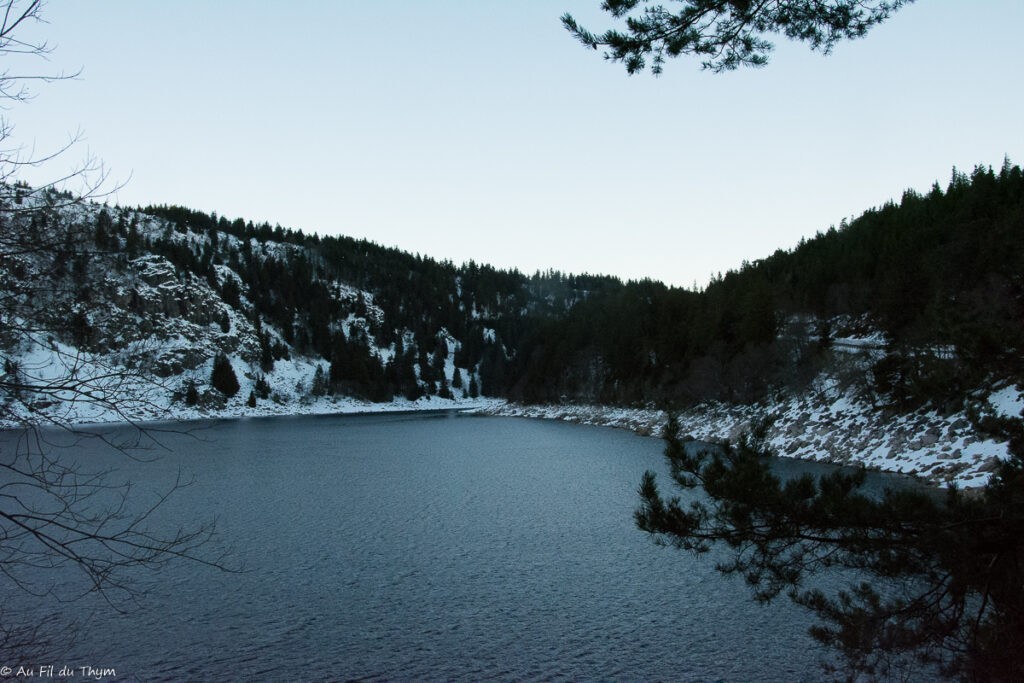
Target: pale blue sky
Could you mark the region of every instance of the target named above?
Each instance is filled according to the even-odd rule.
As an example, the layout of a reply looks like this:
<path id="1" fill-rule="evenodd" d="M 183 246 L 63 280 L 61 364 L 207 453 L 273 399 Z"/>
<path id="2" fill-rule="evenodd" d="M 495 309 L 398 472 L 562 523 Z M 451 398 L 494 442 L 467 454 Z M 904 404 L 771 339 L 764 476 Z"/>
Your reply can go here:
<path id="1" fill-rule="evenodd" d="M 662 77 L 632 76 L 574 42 L 557 20 L 567 10 L 594 30 L 608 27 L 597 0 L 412 0 L 257 2 L 52 0 L 43 11 L 48 24 L 35 29 L 56 47 L 48 68 L 84 71 L 80 80 L 36 87 L 37 99 L 7 111 L 19 139 L 45 149 L 81 127 L 88 150 L 104 160 L 114 179 L 131 179 L 113 198 L 124 205 L 171 203 L 323 234 L 346 234 L 458 262 L 470 259 L 525 271 L 553 268 L 659 279 L 684 286 L 784 247 L 913 187 L 925 191 L 936 178 L 945 186 L 952 166 L 1000 165 L 1004 154 L 1024 163 L 1024 96 L 1022 92 L 1024 1 L 918 0 L 862 40 L 841 44 L 829 58 L 781 41 L 768 68 L 713 75 L 686 58 L 670 61 Z"/>

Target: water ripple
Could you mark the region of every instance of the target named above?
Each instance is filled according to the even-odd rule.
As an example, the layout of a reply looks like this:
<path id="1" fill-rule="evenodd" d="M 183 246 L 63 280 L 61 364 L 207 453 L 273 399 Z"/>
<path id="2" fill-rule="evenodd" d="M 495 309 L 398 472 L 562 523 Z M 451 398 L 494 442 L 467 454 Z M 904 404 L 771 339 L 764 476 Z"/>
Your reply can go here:
<path id="1" fill-rule="evenodd" d="M 808 616 L 782 601 L 765 610 L 755 605 L 741 583 L 724 580 L 713 571 L 714 558 L 696 558 L 655 546 L 632 526 L 636 486 L 645 469 L 663 470 L 660 442 L 615 430 L 513 419 L 364 419 L 350 418 L 238 421 L 211 429 L 205 441 L 165 438 L 177 451 L 153 464 L 122 463 L 130 476 L 158 484 L 183 466 L 194 471 L 198 481 L 161 510 L 167 521 L 180 524 L 214 512 L 248 572 L 229 575 L 186 564 L 171 564 L 150 582 L 141 609 L 125 617 L 101 608 L 74 651 L 85 662 L 106 645 L 126 678 L 153 681 L 190 680 L 535 680 L 799 681 L 820 679 L 819 651 L 806 634 Z"/>

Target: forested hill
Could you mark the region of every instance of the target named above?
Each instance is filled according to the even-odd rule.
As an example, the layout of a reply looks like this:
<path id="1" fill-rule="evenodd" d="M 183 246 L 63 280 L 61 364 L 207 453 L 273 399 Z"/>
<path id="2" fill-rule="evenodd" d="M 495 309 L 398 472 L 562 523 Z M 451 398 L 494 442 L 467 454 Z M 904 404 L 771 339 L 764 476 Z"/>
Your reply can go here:
<path id="1" fill-rule="evenodd" d="M 178 268 L 214 279 L 217 265 L 225 265 L 238 275 L 251 306 L 246 315 L 276 327 L 284 344 L 269 349 L 274 359 L 293 352 L 330 361 L 335 388 L 375 400 L 389 400 L 395 396 L 448 395 L 442 381 L 491 396 L 504 396 L 507 386 L 506 367 L 533 321 L 561 317 L 581 301 L 623 288 L 621 281 L 608 276 L 569 275 L 554 271 L 526 276 L 516 270 L 501 270 L 471 261 L 459 266 L 349 237 L 309 236 L 297 231 L 221 218 L 175 206 L 149 206 L 141 212 L 170 221 L 176 233 L 198 235 L 198 239 L 181 240 L 170 234 L 152 241 L 149 249 L 170 259 Z M 451 348 L 461 381 L 440 372 Z M 229 292 L 219 285 L 225 300 L 234 305 L 238 298 L 229 281 Z M 362 323 L 341 334 L 339 325 L 349 317 Z"/>
<path id="2" fill-rule="evenodd" d="M 43 346 L 134 368 L 158 377 L 177 402 L 214 406 L 228 401 L 311 400 L 330 395 L 354 396 L 371 401 L 464 398 L 482 394 L 531 402 L 570 401 L 623 404 L 686 404 L 710 399 L 752 403 L 786 389 L 798 391 L 828 363 L 834 345 L 852 337 L 879 340 L 868 376 L 872 391 L 901 406 L 952 401 L 994 378 L 1021 378 L 1024 343 L 1024 173 L 1007 163 L 999 172 L 979 167 L 922 196 L 913 192 L 796 246 L 717 277 L 703 291 L 680 290 L 650 280 L 624 283 L 612 277 L 507 271 L 471 262 L 458 266 L 352 238 L 317 236 L 168 205 L 131 209 L 71 201 L 68 196 L 17 187 L 0 208 L 7 237 L 0 255 L 0 274 L 8 291 L 3 300 L 5 380 L 0 382 L 9 415 L 50 403 L 14 395 L 32 383 L 31 364 Z M 223 378 L 226 360 L 241 388 Z"/>
<path id="3" fill-rule="evenodd" d="M 773 388 L 802 386 L 825 361 L 834 337 L 885 335 L 887 354 L 876 363 L 871 374 L 877 388 L 905 406 L 929 400 L 949 400 L 991 377 L 1021 377 L 1024 353 L 1024 174 L 1007 162 L 998 173 L 978 166 L 969 176 L 955 170 L 945 191 L 936 183 L 926 196 L 907 190 L 899 203 L 890 202 L 801 243 L 714 279 L 702 293 L 675 289 L 651 282 L 631 283 L 585 301 L 558 320 L 541 320 L 521 342 L 508 390 L 525 400 L 551 400 L 563 395 L 608 401 L 656 400 L 689 402 L 712 399 L 748 402 L 764 398 Z"/>

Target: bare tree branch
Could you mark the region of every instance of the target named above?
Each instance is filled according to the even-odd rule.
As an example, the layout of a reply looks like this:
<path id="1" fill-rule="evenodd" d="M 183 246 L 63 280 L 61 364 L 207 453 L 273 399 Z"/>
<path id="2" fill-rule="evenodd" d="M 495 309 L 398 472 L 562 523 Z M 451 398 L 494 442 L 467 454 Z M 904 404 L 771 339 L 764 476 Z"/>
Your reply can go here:
<path id="1" fill-rule="evenodd" d="M 82 139 L 80 131 L 52 151 L 41 154 L 14 143 L 10 120 L 0 117 L 0 431 L 0 461 L 0 583 L 32 595 L 63 601 L 97 592 L 119 610 L 136 594 L 135 571 L 182 559 L 225 570 L 225 551 L 214 551 L 215 521 L 190 527 L 166 528 L 156 524 L 155 514 L 174 493 L 192 484 L 181 475 L 159 494 L 140 495 L 129 482 L 117 482 L 114 469 L 88 469 L 77 459 L 75 445 L 87 440 L 99 441 L 129 458 L 139 459 L 140 436 L 154 431 L 133 421 L 141 414 L 155 414 L 169 389 L 147 370 L 145 342 L 126 343 L 117 355 L 92 349 L 93 339 L 107 336 L 88 309 L 90 283 L 117 264 L 121 254 L 96 246 L 93 202 L 114 192 L 102 163 L 90 156 L 73 168 L 34 188 L 19 180 L 24 169 L 48 167 L 71 152 Z M 41 21 L 42 0 L 0 0 L 0 60 L 15 55 L 46 59 L 51 49 L 45 42 L 26 41 L 17 34 L 30 23 Z M 53 654 L 58 638 L 65 643 L 69 638 L 50 624 L 16 615 L 0 606 L 0 654 Z M 27 85 L 77 78 L 78 73 L 28 74 L 0 70 L 0 105 L 20 105 L 32 96 Z M 136 427 L 136 439 L 118 442 L 75 426 L 82 408 L 103 412 Z M 83 579 L 77 583 L 67 581 L 69 572 Z"/>

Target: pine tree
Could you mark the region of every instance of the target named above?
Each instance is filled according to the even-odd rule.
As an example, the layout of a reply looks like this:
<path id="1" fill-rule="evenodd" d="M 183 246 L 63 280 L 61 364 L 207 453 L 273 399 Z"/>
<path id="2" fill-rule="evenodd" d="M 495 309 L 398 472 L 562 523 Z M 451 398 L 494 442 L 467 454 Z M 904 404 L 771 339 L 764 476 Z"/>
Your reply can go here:
<path id="1" fill-rule="evenodd" d="M 758 602 L 767 603 L 783 592 L 823 621 L 810 632 L 820 642 L 837 650 L 845 659 L 850 680 L 891 678 L 904 666 L 930 662 L 947 675 L 971 681 L 1024 681 L 1024 587 L 1021 583 L 1024 550 L 1024 420 L 987 418 L 977 427 L 1009 439 L 1010 460 L 1003 462 L 981 495 L 968 497 L 952 488 L 944 499 L 920 490 L 888 490 L 876 497 L 860 491 L 865 478 L 863 469 L 851 474 L 840 470 L 817 478 L 808 474 L 784 482 L 772 473 L 762 427 L 733 446 L 702 450 L 682 442 L 675 418 L 667 424 L 665 452 L 675 485 L 685 490 L 701 487 L 705 494 L 684 503 L 679 496 L 662 497 L 652 471 L 645 474 L 640 488 L 641 504 L 634 515 L 639 528 L 656 536 L 658 541 L 699 555 L 718 547 L 717 569 L 724 574 L 742 574 Z M 839 568 L 852 570 L 858 582 L 834 596 L 808 584 L 810 575 Z"/>
<path id="2" fill-rule="evenodd" d="M 197 388 L 195 382 L 189 379 L 186 384 L 185 397 L 185 401 L 186 405 L 192 407 L 197 405 L 199 400 Z"/>
<path id="3" fill-rule="evenodd" d="M 877 0 L 873 3 L 854 0 L 780 0 L 758 3 L 747 0 L 682 0 L 672 10 L 652 0 L 606 0 L 601 7 L 617 20 L 626 22 L 623 30 L 612 29 L 596 34 L 580 26 L 570 14 L 563 15 L 562 22 L 565 28 L 586 47 L 593 49 L 602 48 L 606 59 L 623 63 L 629 74 L 639 73 L 648 67 L 654 75 L 660 74 L 666 59 L 686 55 L 698 56 L 703 68 L 718 72 L 734 69 L 740 66 L 764 66 L 774 46 L 765 36 L 783 35 L 790 39 L 804 41 L 813 49 L 828 54 L 838 42 L 863 36 L 872 27 L 886 20 L 899 8 L 912 0 Z"/>
<path id="4" fill-rule="evenodd" d="M 254 390 L 251 390 L 249 396 L 247 400 L 247 406 L 251 408 L 255 408 L 257 404 L 256 394 Z"/>

